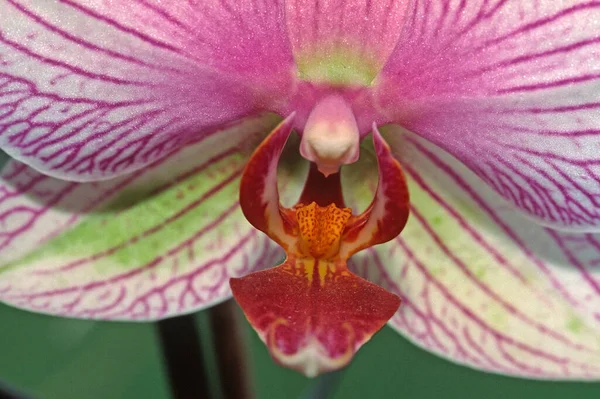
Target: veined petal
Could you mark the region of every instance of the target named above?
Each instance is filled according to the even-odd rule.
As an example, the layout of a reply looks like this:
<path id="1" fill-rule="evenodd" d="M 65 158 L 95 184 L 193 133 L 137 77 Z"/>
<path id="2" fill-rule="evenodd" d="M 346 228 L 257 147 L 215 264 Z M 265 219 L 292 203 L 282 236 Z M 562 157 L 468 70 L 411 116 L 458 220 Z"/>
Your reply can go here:
<path id="1" fill-rule="evenodd" d="M 295 68 L 285 29 L 283 5 L 278 0 L 222 2 L 185 2 L 167 5 L 158 1 L 53 0 L 40 2 L 27 2 L 20 0 L 2 0 L 0 22 L 0 147 L 15 158 L 45 173 L 71 180 L 85 181 L 106 178 L 137 169 L 225 124 L 264 109 L 276 109 L 275 101 L 284 101 L 291 87 Z"/>
<path id="2" fill-rule="evenodd" d="M 381 0 L 377 1 L 361 0 L 294 0 L 286 2 L 286 16 L 289 34 L 300 77 L 305 80 L 344 84 L 367 85 L 372 81 L 393 49 L 402 29 L 404 14 L 409 2 L 405 0 Z"/>
<path id="3" fill-rule="evenodd" d="M 405 26 L 397 46 L 376 82 L 379 108 L 386 120 L 398 123 L 443 148 L 465 163 L 506 199 L 542 224 L 561 229 L 585 231 L 600 230 L 600 167 L 600 126 L 597 115 L 600 110 L 600 25 L 600 3 L 591 0 L 534 2 L 523 0 L 488 1 L 481 0 L 436 2 L 418 0 L 411 3 Z"/>
<path id="4" fill-rule="evenodd" d="M 227 130 L 217 132 L 164 158 L 150 167 L 116 179 L 95 183 L 66 183 L 40 174 L 14 161 L 4 168 L 0 202 L 2 221 L 0 235 L 0 301 L 32 311 L 83 318 L 153 320 L 201 309 L 229 296 L 229 277 L 245 274 L 265 265 L 276 263 L 284 255 L 269 239 L 251 227 L 243 218 L 237 199 L 240 178 L 245 162 L 255 146 L 276 123 L 276 118 L 266 116 L 245 121 Z M 212 148 L 209 153 L 202 148 Z"/>
<path id="5" fill-rule="evenodd" d="M 397 131 L 385 138 L 401 137 L 399 156 L 406 172 L 411 194 L 411 218 L 401 235 L 395 241 L 361 252 L 353 257 L 353 270 L 401 296 L 403 305 L 391 321 L 391 325 L 419 345 L 448 359 L 476 368 L 499 373 L 537 378 L 568 379 L 600 379 L 600 270 L 597 265 L 600 254 L 600 239 L 597 235 L 559 233 L 532 223 L 510 208 L 474 174 L 449 155 L 413 135 L 405 137 Z M 362 181 L 364 176 L 355 176 Z"/>

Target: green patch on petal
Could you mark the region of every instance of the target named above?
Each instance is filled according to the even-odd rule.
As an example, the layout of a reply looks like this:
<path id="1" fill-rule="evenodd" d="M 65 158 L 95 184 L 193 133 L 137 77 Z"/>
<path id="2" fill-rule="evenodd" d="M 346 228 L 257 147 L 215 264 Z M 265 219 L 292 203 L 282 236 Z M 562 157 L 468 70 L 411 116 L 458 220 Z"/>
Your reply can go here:
<path id="1" fill-rule="evenodd" d="M 280 255 L 265 237 L 259 235 L 244 219 L 238 204 L 239 179 L 250 151 L 273 126 L 273 118 L 260 116 L 246 119 L 176 152 L 150 167 L 116 179 L 98 183 L 68 184 L 24 170 L 20 179 L 42 180 L 44 185 L 63 195 L 60 203 L 40 210 L 38 219 L 33 219 L 29 241 L 42 243 L 26 252 L 19 258 L 0 267 L 0 301 L 25 309 L 72 317 L 127 320 L 155 320 L 200 309 L 225 298 L 229 293 L 228 281 L 230 276 L 253 270 L 259 262 L 261 266 L 274 264 Z M 24 194 L 15 208 L 21 203 L 31 206 L 31 199 Z"/>
<path id="2" fill-rule="evenodd" d="M 343 166 L 341 175 L 344 198 L 348 206 L 352 208 L 354 213 L 359 213 L 365 210 L 373 200 L 375 192 L 377 188 L 378 176 L 378 170 L 377 161 L 373 144 L 371 139 L 365 139 L 361 142 L 360 151 L 360 157 L 357 162 Z"/>
<path id="3" fill-rule="evenodd" d="M 277 171 L 278 175 L 277 179 L 278 189 L 281 204 L 285 207 L 291 207 L 295 205 L 300 197 L 302 191 L 307 178 L 309 163 L 300 154 L 298 150 L 300 143 L 300 139 L 296 134 L 292 134 L 288 139 L 279 162 Z"/>
<path id="4" fill-rule="evenodd" d="M 585 328 L 585 324 L 583 320 L 579 317 L 575 315 L 574 315 L 567 321 L 566 326 L 567 330 L 575 334 L 579 333 Z"/>
<path id="5" fill-rule="evenodd" d="M 598 325 L 598 294 L 591 282 L 597 281 L 598 236 L 560 233 L 538 226 L 511 210 L 497 194 L 486 187 L 482 181 L 448 155 L 420 139 L 398 130 L 387 136 L 407 172 L 412 208 L 409 223 L 396 241 L 374 248 L 377 262 L 370 263 L 372 269 L 380 269 L 381 277 L 369 269 L 370 277 L 400 292 L 405 301 L 398 317 L 392 319 L 392 325 L 424 347 L 455 361 L 479 368 L 507 374 L 540 378 L 597 379 L 600 374 L 600 335 Z M 357 254 L 359 264 L 365 264 L 371 254 Z"/>
<path id="6" fill-rule="evenodd" d="M 437 216 L 432 219 L 432 225 L 436 226 L 437 227 L 443 224 L 444 219 L 440 216 Z"/>
<path id="7" fill-rule="evenodd" d="M 122 271 L 135 268 L 148 263 L 165 253 L 184 237 L 191 237 L 197 230 L 199 221 L 224 213 L 231 205 L 230 199 L 237 196 L 239 172 L 244 165 L 244 158 L 237 153 L 207 167 L 204 174 L 192 175 L 178 183 L 165 188 L 154 193 L 148 189 L 127 189 L 116 198 L 97 211 L 89 215 L 73 229 L 48 242 L 43 246 L 9 267 L 35 263 L 44 259 L 57 258 L 67 259 L 106 254 L 100 262 L 95 262 L 94 266 L 100 274 L 111 273 L 118 269 Z M 214 193 L 215 181 L 224 183 L 222 188 Z M 201 206 L 197 204 L 210 195 L 210 199 Z M 214 179 L 206 179 L 207 174 Z"/>
<path id="8" fill-rule="evenodd" d="M 334 85 L 363 86 L 369 86 L 378 74 L 381 64 L 375 57 L 359 52 L 347 46 L 339 45 L 332 45 L 325 48 L 304 53 L 296 56 L 299 78 L 303 80 Z"/>

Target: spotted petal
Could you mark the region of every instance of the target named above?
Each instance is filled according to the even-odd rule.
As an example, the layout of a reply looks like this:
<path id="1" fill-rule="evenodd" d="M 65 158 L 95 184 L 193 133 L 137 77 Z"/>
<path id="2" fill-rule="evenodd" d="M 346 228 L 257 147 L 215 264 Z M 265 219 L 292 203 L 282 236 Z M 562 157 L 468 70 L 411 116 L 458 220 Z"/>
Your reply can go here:
<path id="1" fill-rule="evenodd" d="M 60 181 L 40 174 L 16 161 L 12 161 L 3 169 L 0 193 L 0 300 L 11 305 L 43 313 L 86 318 L 152 320 L 201 309 L 229 296 L 228 278 L 252 272 L 256 266 L 274 265 L 283 255 L 271 241 L 248 224 L 241 213 L 237 199 L 240 177 L 246 160 L 255 146 L 276 123 L 272 116 L 244 121 L 224 131 L 218 131 L 142 170 L 129 175 L 97 183 L 77 183 Z M 212 148 L 210 154 L 203 148 Z"/>
<path id="2" fill-rule="evenodd" d="M 52 0 L 37 2 L 17 0 L 0 0 L 0 147 L 15 158 L 45 173 L 72 180 L 85 181 L 109 177 L 137 169 L 229 122 L 264 109 L 274 109 L 276 100 L 284 101 L 289 90 L 294 69 L 292 55 L 285 32 L 283 7 L 278 0 L 222 2 L 181 2 L 177 4 L 140 0 Z"/>
<path id="3" fill-rule="evenodd" d="M 495 0 L 451 1 L 440 2 L 418 0 L 411 2 L 398 44 L 376 83 L 379 106 L 387 121 L 394 121 L 435 143 L 464 162 L 507 200 L 543 224 L 562 229 L 597 232 L 600 228 L 600 150 L 600 125 L 598 121 L 600 100 L 600 2 L 584 0 L 562 1 Z"/>
<path id="4" fill-rule="evenodd" d="M 405 229 L 395 241 L 361 252 L 353 257 L 353 271 L 402 296 L 402 306 L 390 323 L 404 335 L 422 347 L 451 360 L 480 369 L 506 374 L 539 378 L 568 379 L 600 379 L 600 236 L 592 234 L 560 233 L 533 223 L 509 206 L 479 178 L 454 158 L 413 135 L 406 137 L 396 131 L 386 135 L 388 141 L 396 139 L 395 148 L 403 148 L 398 154 L 407 175 L 411 197 L 411 216 Z M 355 176 L 360 184 L 369 177 L 358 172 Z"/>

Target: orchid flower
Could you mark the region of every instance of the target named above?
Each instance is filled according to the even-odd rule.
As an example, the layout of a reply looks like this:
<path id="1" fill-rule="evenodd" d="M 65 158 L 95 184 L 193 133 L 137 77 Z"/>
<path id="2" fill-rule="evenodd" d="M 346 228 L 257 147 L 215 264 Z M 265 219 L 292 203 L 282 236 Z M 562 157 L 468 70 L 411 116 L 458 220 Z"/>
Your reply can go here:
<path id="1" fill-rule="evenodd" d="M 0 301 L 20 308 L 60 316 L 114 320 L 155 320 L 204 309 L 233 295 L 276 361 L 311 376 L 347 365 L 357 350 L 386 322 L 418 345 L 453 361 L 488 371 L 536 378 L 595 379 L 600 377 L 600 234 L 600 56 L 600 2 L 589 0 L 538 1 L 524 0 L 242 0 L 161 2 L 157 0 L 0 0 L 0 147 L 12 157 L 0 175 Z"/>

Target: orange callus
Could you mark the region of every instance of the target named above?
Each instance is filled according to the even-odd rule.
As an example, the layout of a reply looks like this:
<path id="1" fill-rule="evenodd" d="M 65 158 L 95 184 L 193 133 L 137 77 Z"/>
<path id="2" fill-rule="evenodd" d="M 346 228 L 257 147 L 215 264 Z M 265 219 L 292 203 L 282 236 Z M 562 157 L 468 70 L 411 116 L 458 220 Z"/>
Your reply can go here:
<path id="1" fill-rule="evenodd" d="M 305 256 L 311 256 L 315 258 L 328 259 L 335 257 L 338 253 L 341 236 L 352 213 L 350 208 L 338 208 L 335 204 L 331 204 L 326 207 L 322 207 L 313 202 L 305 206 L 298 206 L 296 209 L 296 216 L 300 235 L 299 252 Z"/>

